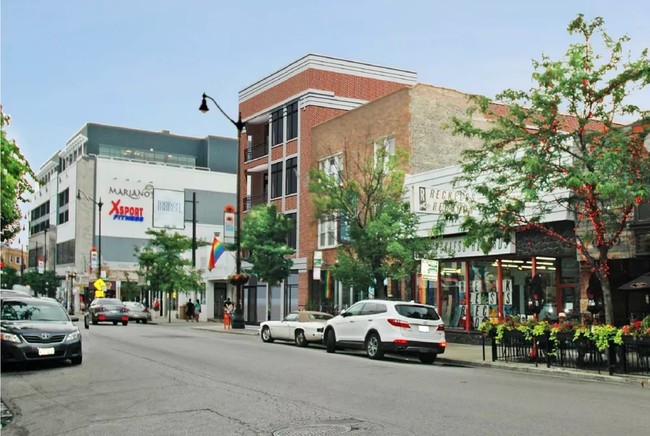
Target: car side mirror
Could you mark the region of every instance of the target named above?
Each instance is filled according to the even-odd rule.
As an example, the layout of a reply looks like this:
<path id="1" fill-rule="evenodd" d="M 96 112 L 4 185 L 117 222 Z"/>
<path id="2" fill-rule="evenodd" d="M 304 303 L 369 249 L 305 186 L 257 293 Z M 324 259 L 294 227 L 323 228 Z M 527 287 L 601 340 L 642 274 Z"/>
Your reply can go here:
<path id="1" fill-rule="evenodd" d="M 340 314 L 342 317 L 346 317 L 349 316 L 349 313 L 344 310 L 343 311 L 342 310 Z"/>
<path id="2" fill-rule="evenodd" d="M 70 318 L 73 323 L 74 322 L 78 322 L 79 320 L 79 318 L 75 316 L 71 317 Z"/>

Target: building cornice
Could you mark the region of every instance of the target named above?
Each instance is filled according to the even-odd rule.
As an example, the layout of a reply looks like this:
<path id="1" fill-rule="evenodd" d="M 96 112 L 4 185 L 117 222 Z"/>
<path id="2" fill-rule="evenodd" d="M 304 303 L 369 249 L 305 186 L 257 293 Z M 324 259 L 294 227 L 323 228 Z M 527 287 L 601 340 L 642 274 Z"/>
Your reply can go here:
<path id="1" fill-rule="evenodd" d="M 343 59 L 313 54 L 309 54 L 251 85 L 239 92 L 239 104 L 271 88 L 288 79 L 309 69 L 314 69 L 352 75 L 398 83 L 413 85 L 417 83 L 417 73 L 411 71 Z"/>

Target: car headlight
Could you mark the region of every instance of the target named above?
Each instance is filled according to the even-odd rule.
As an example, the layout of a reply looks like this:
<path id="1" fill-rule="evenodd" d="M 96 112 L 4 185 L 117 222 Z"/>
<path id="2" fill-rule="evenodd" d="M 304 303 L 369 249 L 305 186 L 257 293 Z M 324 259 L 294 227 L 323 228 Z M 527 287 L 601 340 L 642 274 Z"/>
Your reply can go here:
<path id="1" fill-rule="evenodd" d="M 20 336 L 11 333 L 1 332 L 0 334 L 1 340 L 15 343 L 19 343 L 22 341 L 21 340 Z"/>
<path id="2" fill-rule="evenodd" d="M 67 335 L 66 340 L 67 341 L 72 341 L 79 340 L 80 338 L 80 333 L 81 332 L 77 331 Z"/>

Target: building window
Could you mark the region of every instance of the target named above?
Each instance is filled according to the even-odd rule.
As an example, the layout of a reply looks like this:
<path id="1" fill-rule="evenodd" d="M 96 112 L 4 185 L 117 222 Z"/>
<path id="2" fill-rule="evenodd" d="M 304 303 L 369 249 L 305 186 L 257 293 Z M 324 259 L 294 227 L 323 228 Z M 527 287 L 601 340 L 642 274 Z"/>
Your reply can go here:
<path id="1" fill-rule="evenodd" d="M 332 248 L 336 246 L 337 226 L 338 220 L 335 215 L 328 215 L 320 219 L 318 224 L 319 238 L 318 244 L 319 248 Z"/>
<path id="2" fill-rule="evenodd" d="M 286 164 L 286 195 L 293 194 L 297 192 L 298 169 L 297 162 L 297 157 L 292 157 L 294 158 L 287 159 Z"/>
<path id="3" fill-rule="evenodd" d="M 334 177 L 340 184 L 342 181 L 342 154 L 338 154 L 333 156 L 328 157 L 320 161 L 320 170 L 324 172 L 327 176 Z"/>
<path id="4" fill-rule="evenodd" d="M 271 198 L 276 198 L 282 196 L 282 162 L 278 162 L 280 163 L 273 164 L 271 168 Z"/>
<path id="5" fill-rule="evenodd" d="M 287 245 L 293 249 L 297 249 L 297 213 L 290 213 L 285 215 L 287 220 L 291 222 L 291 228 L 290 228 L 287 240 Z"/>
<path id="6" fill-rule="evenodd" d="M 59 207 L 66 206 L 69 202 L 69 188 L 64 191 L 59 193 L 58 196 L 58 203 Z"/>
<path id="7" fill-rule="evenodd" d="M 58 214 L 58 224 L 62 224 L 68 222 L 69 218 L 69 212 L 70 211 L 66 210 L 61 212 Z"/>
<path id="8" fill-rule="evenodd" d="M 287 106 L 287 140 L 297 138 L 298 134 L 298 103 L 294 102 Z"/>
<path id="9" fill-rule="evenodd" d="M 57 244 L 57 264 L 71 264 L 75 262 L 75 240 L 70 240 Z"/>
<path id="10" fill-rule="evenodd" d="M 383 162 L 381 162 L 383 169 L 387 166 L 390 157 L 395 154 L 395 140 L 393 137 L 389 137 L 382 140 L 377 141 L 374 145 L 374 162 L 376 167 L 380 164 L 378 161 L 380 154 L 383 158 Z"/>
<path id="11" fill-rule="evenodd" d="M 271 123 L 272 135 L 272 145 L 276 145 L 282 143 L 284 138 L 283 137 L 283 109 L 280 109 L 272 113 L 271 117 L 272 119 Z"/>

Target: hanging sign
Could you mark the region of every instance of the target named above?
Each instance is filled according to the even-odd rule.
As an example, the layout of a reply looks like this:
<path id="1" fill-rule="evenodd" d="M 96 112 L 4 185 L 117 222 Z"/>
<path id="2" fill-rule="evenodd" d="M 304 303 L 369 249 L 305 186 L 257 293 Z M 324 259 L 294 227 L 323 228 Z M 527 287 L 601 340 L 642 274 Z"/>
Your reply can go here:
<path id="1" fill-rule="evenodd" d="M 313 272 L 313 280 L 320 280 L 321 278 L 322 255 L 322 251 L 314 251 Z"/>

